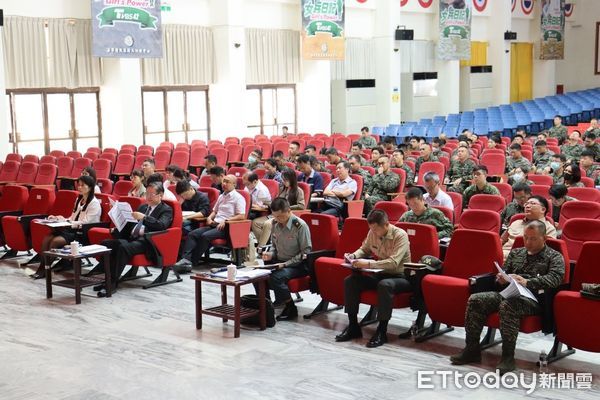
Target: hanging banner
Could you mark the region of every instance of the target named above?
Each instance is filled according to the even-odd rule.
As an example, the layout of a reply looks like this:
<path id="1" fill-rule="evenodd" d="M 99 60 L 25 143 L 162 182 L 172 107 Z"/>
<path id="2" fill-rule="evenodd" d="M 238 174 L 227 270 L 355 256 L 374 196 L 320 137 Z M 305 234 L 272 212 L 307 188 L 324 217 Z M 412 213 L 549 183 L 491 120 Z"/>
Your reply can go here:
<path id="1" fill-rule="evenodd" d="M 344 60 L 345 50 L 344 20 L 345 16 L 344 0 L 301 0 L 302 12 L 302 50 L 303 58 L 309 60 Z"/>
<path id="2" fill-rule="evenodd" d="M 438 58 L 442 60 L 469 60 L 471 57 L 471 34 L 472 2 L 463 0 L 440 0 L 439 5 L 439 26 L 440 36 L 438 44 Z"/>
<path id="3" fill-rule="evenodd" d="M 92 0 L 92 41 L 93 55 L 99 57 L 138 58 L 162 58 L 161 11 L 161 5 L 160 0 Z"/>
<path id="4" fill-rule="evenodd" d="M 541 4 L 542 8 L 541 15 L 541 43 L 540 60 L 562 60 L 564 57 L 564 39 L 565 17 L 565 0 L 542 0 Z"/>

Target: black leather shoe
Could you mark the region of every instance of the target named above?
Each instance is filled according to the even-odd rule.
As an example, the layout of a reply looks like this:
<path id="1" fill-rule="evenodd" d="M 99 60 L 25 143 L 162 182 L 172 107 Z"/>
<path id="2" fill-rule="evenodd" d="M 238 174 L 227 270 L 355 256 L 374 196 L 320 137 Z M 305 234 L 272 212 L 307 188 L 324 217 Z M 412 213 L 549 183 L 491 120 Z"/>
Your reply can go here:
<path id="1" fill-rule="evenodd" d="M 378 330 L 377 330 L 373 336 L 366 345 L 366 347 L 371 348 L 373 348 L 381 346 L 386 343 L 387 343 L 387 333 L 384 333 Z"/>
<path id="2" fill-rule="evenodd" d="M 290 320 L 295 319 L 298 317 L 298 312 L 297 308 L 293 302 L 288 302 L 287 304 L 279 316 L 275 317 L 277 321 L 286 321 Z"/>
<path id="3" fill-rule="evenodd" d="M 107 292 L 105 288 L 103 288 L 97 293 L 97 297 L 102 298 L 107 297 Z M 113 288 L 111 291 L 111 295 L 117 292 L 117 288 Z"/>
<path id="4" fill-rule="evenodd" d="M 104 284 L 101 284 L 93 286 L 93 290 L 96 292 L 103 290 L 105 287 L 105 285 Z"/>
<path id="5" fill-rule="evenodd" d="M 35 280 L 41 279 L 45 278 L 45 272 L 37 272 L 35 273 L 29 276 L 29 277 Z"/>
<path id="6" fill-rule="evenodd" d="M 345 329 L 340 334 L 336 335 L 335 340 L 337 342 L 343 342 L 358 338 L 362 338 L 362 332 L 360 326 L 357 325 L 355 326 L 350 325 Z"/>

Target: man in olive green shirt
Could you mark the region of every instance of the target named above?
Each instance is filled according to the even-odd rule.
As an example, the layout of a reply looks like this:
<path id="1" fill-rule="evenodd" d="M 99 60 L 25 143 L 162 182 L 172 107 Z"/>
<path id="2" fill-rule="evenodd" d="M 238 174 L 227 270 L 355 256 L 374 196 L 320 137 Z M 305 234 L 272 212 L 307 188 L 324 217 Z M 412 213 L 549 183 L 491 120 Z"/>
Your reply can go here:
<path id="1" fill-rule="evenodd" d="M 479 165 L 474 168 L 473 173 L 473 184 L 468 187 L 463 193 L 463 209 L 466 209 L 472 196 L 476 194 L 481 194 L 500 195 L 499 191 L 496 187 L 492 185 L 487 182 L 487 177 L 488 171 L 487 167 L 483 165 Z"/>
<path id="2" fill-rule="evenodd" d="M 340 334 L 336 336 L 336 341 L 340 342 L 362 337 L 361 329 L 358 323 L 358 315 L 361 293 L 366 290 L 377 290 L 378 296 L 378 316 L 379 324 L 375 333 L 368 343 L 366 347 L 378 347 L 387 342 L 387 327 L 392 311 L 394 294 L 412 291 L 410 283 L 403 277 L 404 263 L 410 262 L 410 251 L 408 235 L 405 231 L 389 223 L 387 214 L 382 210 L 374 210 L 368 215 L 367 220 L 370 229 L 365 240 L 358 250 L 350 254 L 345 254 L 346 262 L 350 262 L 354 272 L 344 280 L 345 298 L 345 309 L 349 319 L 349 326 Z M 367 268 L 383 269 L 379 272 L 374 274 L 365 274 L 359 270 Z M 377 261 L 369 259 L 373 256 L 377 257 Z"/>
<path id="3" fill-rule="evenodd" d="M 580 135 L 578 131 L 572 131 L 569 136 L 568 142 L 560 146 L 561 153 L 565 155 L 568 163 L 575 162 L 579 161 L 581 154 L 585 147 L 581 144 L 579 144 Z"/>
<path id="4" fill-rule="evenodd" d="M 456 152 L 456 159 L 452 161 L 449 169 L 447 173 L 448 184 L 447 191 L 462 193 L 469 185 L 470 181 L 472 178 L 472 174 L 475 164 L 469 157 L 469 148 L 466 146 L 459 146 Z"/>
<path id="5" fill-rule="evenodd" d="M 440 210 L 428 206 L 424 200 L 422 191 L 418 188 L 415 187 L 410 189 L 406 193 L 406 200 L 410 210 L 401 216 L 400 222 L 408 222 L 432 225 L 437 229 L 439 239 L 450 237 L 453 231 L 453 227 L 451 222 Z"/>
<path id="6" fill-rule="evenodd" d="M 377 143 L 374 137 L 371 136 L 369 132 L 369 128 L 365 126 L 361 130 L 361 136 L 357 141 L 366 149 L 370 149 L 377 146 Z"/>
<path id="7" fill-rule="evenodd" d="M 567 140 L 567 135 L 568 131 L 566 127 L 562 125 L 562 119 L 560 115 L 555 115 L 553 123 L 553 127 L 549 129 L 548 133 L 550 138 L 558 138 L 560 144 Z"/>

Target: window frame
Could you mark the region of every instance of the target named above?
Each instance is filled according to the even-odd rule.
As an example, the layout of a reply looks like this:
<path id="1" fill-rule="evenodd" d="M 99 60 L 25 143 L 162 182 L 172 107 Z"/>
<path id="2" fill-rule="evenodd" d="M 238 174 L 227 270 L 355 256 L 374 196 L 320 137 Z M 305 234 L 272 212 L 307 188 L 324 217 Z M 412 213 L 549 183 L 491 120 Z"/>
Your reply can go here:
<path id="1" fill-rule="evenodd" d="M 294 130 L 297 131 L 297 116 L 298 106 L 297 91 L 296 84 L 253 84 L 246 86 L 246 90 L 259 90 L 260 114 L 260 125 L 247 125 L 247 128 L 260 128 L 260 134 L 264 134 L 265 130 L 263 102 L 263 89 L 275 89 L 277 97 L 277 89 L 293 89 L 294 99 Z M 278 127 L 280 124 L 278 119 L 278 115 L 275 115 L 275 122 L 274 126 Z M 276 99 L 275 104 L 277 107 L 278 102 Z M 279 110 L 278 109 L 276 114 L 279 114 Z M 268 126 L 272 126 L 274 125 L 265 125 Z"/>

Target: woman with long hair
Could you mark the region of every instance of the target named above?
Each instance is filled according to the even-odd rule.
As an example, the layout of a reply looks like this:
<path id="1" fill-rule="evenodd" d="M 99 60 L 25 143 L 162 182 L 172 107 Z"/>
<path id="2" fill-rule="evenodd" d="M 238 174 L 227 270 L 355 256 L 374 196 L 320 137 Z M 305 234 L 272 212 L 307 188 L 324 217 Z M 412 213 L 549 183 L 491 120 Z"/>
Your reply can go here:
<path id="1" fill-rule="evenodd" d="M 145 198 L 146 189 L 143 183 L 144 175 L 142 169 L 134 169 L 131 174 L 130 179 L 133 185 L 131 189 L 128 193 L 128 196 L 136 197 Z"/>
<path id="2" fill-rule="evenodd" d="M 586 186 L 581 182 L 581 170 L 578 165 L 573 163 L 566 166 L 564 170 L 563 178 L 564 184 L 567 188 L 570 187 L 582 187 Z"/>
<path id="3" fill-rule="evenodd" d="M 72 215 L 67 219 L 62 216 L 56 216 L 50 215 L 47 220 L 56 221 L 67 221 L 71 222 L 71 227 L 54 232 L 48 235 L 43 239 L 42 246 L 42 251 L 63 247 L 77 239 L 82 237 L 82 232 L 81 228 L 84 223 L 95 223 L 100 221 L 102 211 L 100 201 L 94 196 L 94 189 L 96 182 L 92 176 L 86 175 L 82 175 L 77 179 L 76 184 L 79 194 L 74 205 Z M 37 271 L 31 277 L 35 279 L 39 279 L 45 277 L 46 262 L 51 263 L 53 262 L 43 256 Z"/>

